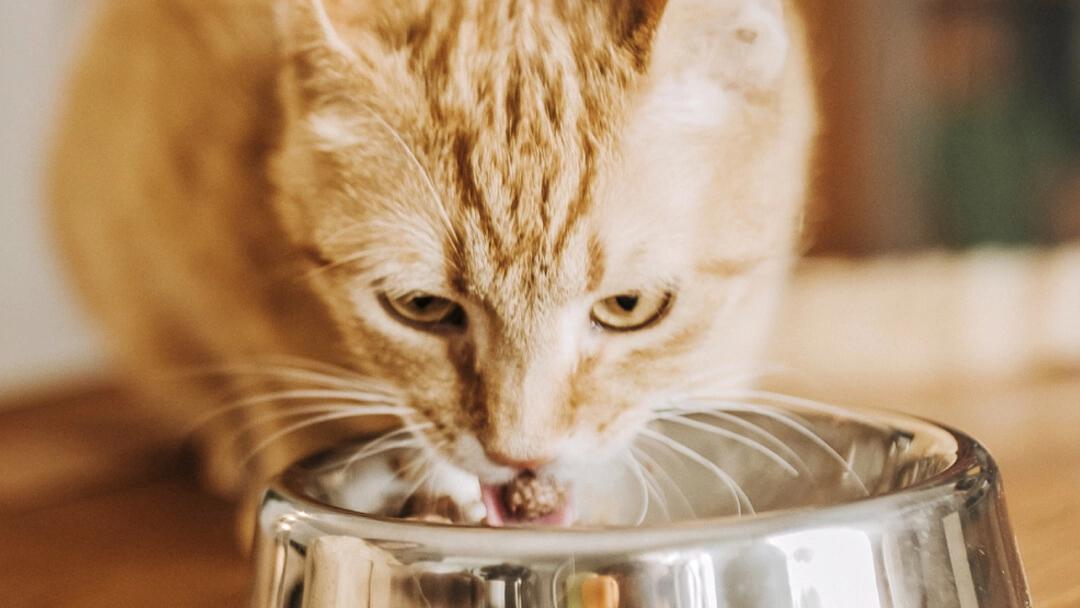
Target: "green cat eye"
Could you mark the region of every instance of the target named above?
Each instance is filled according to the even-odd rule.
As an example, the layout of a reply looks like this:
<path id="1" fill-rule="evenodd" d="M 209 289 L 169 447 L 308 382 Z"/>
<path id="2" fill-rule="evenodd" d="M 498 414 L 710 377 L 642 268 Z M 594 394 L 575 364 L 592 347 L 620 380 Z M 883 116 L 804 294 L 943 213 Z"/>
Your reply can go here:
<path id="1" fill-rule="evenodd" d="M 405 323 L 426 330 L 436 330 L 459 329 L 465 326 L 465 312 L 461 306 L 449 299 L 422 292 L 411 292 L 403 296 L 393 297 L 382 295 L 381 299 L 384 305 L 393 316 Z"/>
<path id="2" fill-rule="evenodd" d="M 594 323 L 608 330 L 621 331 L 631 331 L 643 329 L 659 321 L 669 309 L 673 298 L 672 292 L 631 292 L 608 297 L 597 302 L 591 310 L 591 317 Z"/>

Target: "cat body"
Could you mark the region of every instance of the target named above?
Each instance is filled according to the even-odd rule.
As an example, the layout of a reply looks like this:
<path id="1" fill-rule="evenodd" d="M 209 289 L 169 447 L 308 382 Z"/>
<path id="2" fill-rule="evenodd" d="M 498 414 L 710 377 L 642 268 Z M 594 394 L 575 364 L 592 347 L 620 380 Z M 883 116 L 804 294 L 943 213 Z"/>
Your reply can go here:
<path id="1" fill-rule="evenodd" d="M 273 408 L 231 407 L 200 425 L 198 439 L 208 483 L 227 494 L 338 438 L 385 429 L 389 421 L 405 417 L 442 462 L 487 483 L 505 482 L 521 469 L 543 469 L 567 476 L 629 441 L 654 410 L 680 395 L 732 380 L 719 371 L 749 365 L 760 355 L 797 237 L 815 122 L 806 53 L 797 16 L 778 0 L 634 0 L 606 3 L 560 1 L 108 0 L 76 68 L 52 172 L 55 224 L 75 281 L 138 385 L 160 406 L 163 422 L 185 429 L 226 392 Z M 345 396 L 305 402 L 292 411 L 324 416 L 298 428 L 284 412 L 295 378 L 316 379 L 335 389 L 356 379 L 351 395 L 391 417 L 333 415 Z M 195 368 L 237 369 L 270 356 L 315 362 L 305 370 L 276 368 L 265 383 L 232 376 L 167 383 L 171 373 Z"/>

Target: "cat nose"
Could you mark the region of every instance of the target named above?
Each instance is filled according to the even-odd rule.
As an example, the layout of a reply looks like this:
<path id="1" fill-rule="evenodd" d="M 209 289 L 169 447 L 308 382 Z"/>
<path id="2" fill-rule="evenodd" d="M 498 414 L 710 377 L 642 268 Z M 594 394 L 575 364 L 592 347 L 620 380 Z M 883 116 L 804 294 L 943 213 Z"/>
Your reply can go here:
<path id="1" fill-rule="evenodd" d="M 486 449 L 485 453 L 488 459 L 497 464 L 508 467 L 521 470 L 529 470 L 534 471 L 551 462 L 554 458 L 541 456 L 533 458 L 524 459 L 512 456 L 496 450 Z"/>

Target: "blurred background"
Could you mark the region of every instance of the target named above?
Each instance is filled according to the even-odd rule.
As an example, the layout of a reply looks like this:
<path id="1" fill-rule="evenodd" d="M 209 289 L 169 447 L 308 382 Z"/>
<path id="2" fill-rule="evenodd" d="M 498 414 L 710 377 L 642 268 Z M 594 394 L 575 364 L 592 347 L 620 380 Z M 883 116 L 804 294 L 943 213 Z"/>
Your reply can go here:
<path id="1" fill-rule="evenodd" d="M 76 581 L 65 589 L 42 583 L 25 606 L 98 605 L 160 605 L 162 588 L 175 595 L 175 605 L 231 605 L 221 599 L 242 593 L 246 570 L 231 538 L 232 508 L 205 497 L 179 478 L 172 436 L 138 422 L 138 407 L 108 383 L 102 343 L 76 305 L 50 243 L 41 185 L 51 126 L 66 67 L 94 2 L 75 0 L 4 1 L 0 6 L 0 113 L 5 122 L 0 154 L 0 411 L 0 513 L 29 513 L 0 526 L 0 545 L 7 533 L 22 541 L 21 570 L 0 565 L 0 588 L 9 589 L 30 571 Z M 825 122 L 809 222 L 810 255 L 870 259 L 936 249 L 959 251 L 979 246 L 1042 247 L 1080 240 L 1080 2 L 1073 0 L 805 0 Z M 1071 517 L 1074 536 L 1080 538 L 1080 460 L 1074 437 L 1080 426 L 1080 385 L 1039 380 L 1021 389 L 967 387 L 931 397 L 882 393 L 873 403 L 936 416 L 988 439 L 1011 478 L 1013 507 L 1039 606 L 1080 606 L 1080 589 L 1074 586 L 1054 595 L 1051 590 L 1074 578 L 1078 551 L 1064 552 L 1056 545 L 1063 519 Z M 102 550 L 100 567 L 152 569 L 141 583 L 97 573 L 71 579 L 85 564 L 58 556 L 52 547 L 73 539 Z M 199 561 L 183 572 L 199 584 L 183 584 L 173 556 L 186 553 Z M 99 539 L 85 521 L 124 522 Z"/>
<path id="2" fill-rule="evenodd" d="M 0 393 L 19 391 L 63 377 L 88 373 L 100 366 L 99 346 L 63 284 L 46 226 L 47 212 L 43 204 L 42 177 L 49 132 L 68 60 L 89 12 L 88 3 L 75 0 L 37 0 L 33 2 L 5 1 L 0 7 L 0 113 L 4 118 L 4 129 L 0 144 L 0 319 Z"/>
<path id="3" fill-rule="evenodd" d="M 812 35 L 823 62 L 818 70 L 827 125 L 814 222 L 817 252 L 867 254 L 940 246 L 954 248 L 983 244 L 1032 245 L 1080 238 L 1080 3 L 1072 1 L 930 0 L 843 3 L 842 12 L 834 1 L 813 0 L 806 3 L 812 15 Z"/>

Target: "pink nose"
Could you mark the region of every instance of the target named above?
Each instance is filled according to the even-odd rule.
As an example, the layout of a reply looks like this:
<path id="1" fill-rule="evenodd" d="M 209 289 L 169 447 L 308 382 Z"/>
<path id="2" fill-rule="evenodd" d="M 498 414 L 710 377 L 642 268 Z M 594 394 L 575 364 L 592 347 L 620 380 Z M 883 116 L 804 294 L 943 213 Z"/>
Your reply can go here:
<path id="1" fill-rule="evenodd" d="M 529 458 L 527 459 L 517 458 L 496 450 L 484 449 L 488 459 L 497 464 L 521 470 L 535 470 L 551 462 L 552 458 L 548 457 Z"/>

